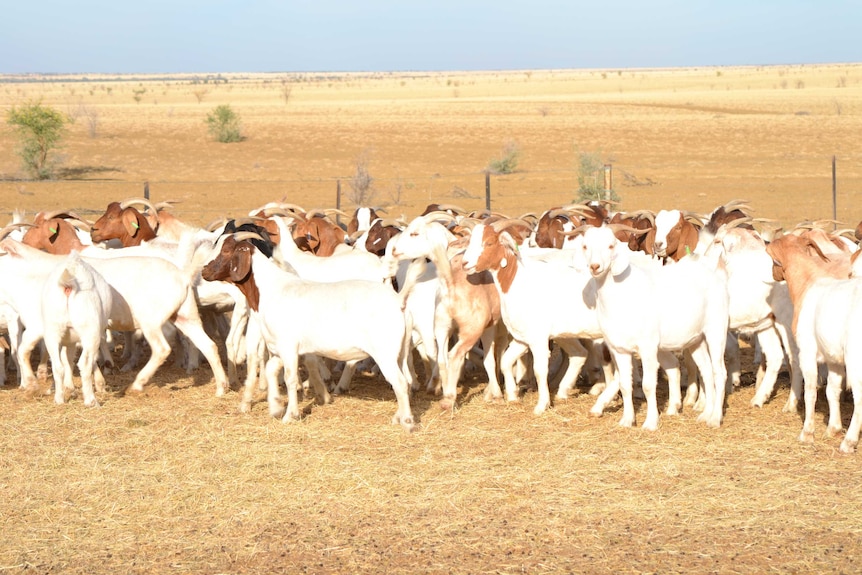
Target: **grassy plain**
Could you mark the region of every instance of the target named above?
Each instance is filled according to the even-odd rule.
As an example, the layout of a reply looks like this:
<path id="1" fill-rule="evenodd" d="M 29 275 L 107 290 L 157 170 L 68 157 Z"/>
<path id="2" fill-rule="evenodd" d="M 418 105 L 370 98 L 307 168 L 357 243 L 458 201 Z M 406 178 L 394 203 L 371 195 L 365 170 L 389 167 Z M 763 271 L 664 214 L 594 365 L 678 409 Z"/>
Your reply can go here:
<path id="1" fill-rule="evenodd" d="M 396 404 L 385 382 L 363 377 L 331 406 L 308 406 L 309 417 L 291 426 L 272 420 L 261 403 L 247 416 L 237 413 L 237 391 L 217 400 L 206 367 L 191 376 L 166 364 L 143 396 L 124 395 L 130 374 L 112 374 L 98 409 L 83 409 L 80 398 L 56 407 L 50 397 L 22 392 L 11 385 L 0 390 L 0 531 L 0 572 L 9 573 L 734 573 L 854 573 L 862 560 L 862 502 L 859 457 L 838 454 L 839 438 L 818 437 L 813 446 L 797 443 L 801 415 L 780 412 L 789 390 L 783 375 L 775 398 L 760 410 L 749 407 L 753 378 L 749 356 L 744 386 L 729 398 L 724 427 L 707 431 L 690 411 L 663 419 L 658 433 L 618 428 L 618 404 L 602 420 L 587 417 L 593 399 L 582 394 L 535 418 L 532 391 L 519 404 L 485 404 L 481 376 L 466 377 L 455 412 L 441 412 L 434 397 L 421 393 L 412 399 L 420 430 L 410 435 L 388 423 Z M 58 182 L 22 181 L 11 134 L 0 128 L 0 211 L 66 208 L 101 211 L 110 200 L 141 194 L 147 180 L 154 200 L 180 199 L 176 213 L 200 224 L 222 215 L 238 215 L 280 197 L 308 206 L 334 206 L 337 178 L 346 190 L 360 154 L 367 153 L 379 204 L 410 217 L 434 200 L 483 207 L 484 168 L 511 139 L 524 151 L 520 172 L 492 179 L 493 208 L 516 214 L 572 200 L 578 151 L 597 153 L 614 166 L 615 186 L 626 209 L 677 207 L 704 212 L 732 198 L 748 198 L 758 215 L 788 224 L 831 216 L 831 157 L 838 156 L 839 220 L 858 222 L 862 169 L 862 64 L 843 65 L 684 69 L 385 74 L 224 75 L 227 84 L 200 77 L 107 77 L 0 78 L 0 110 L 37 98 L 78 117 L 66 141 Z M 203 118 L 219 103 L 229 103 L 243 118 L 247 141 L 226 145 L 209 141 Z M 96 113 L 95 138 L 86 120 Z"/>

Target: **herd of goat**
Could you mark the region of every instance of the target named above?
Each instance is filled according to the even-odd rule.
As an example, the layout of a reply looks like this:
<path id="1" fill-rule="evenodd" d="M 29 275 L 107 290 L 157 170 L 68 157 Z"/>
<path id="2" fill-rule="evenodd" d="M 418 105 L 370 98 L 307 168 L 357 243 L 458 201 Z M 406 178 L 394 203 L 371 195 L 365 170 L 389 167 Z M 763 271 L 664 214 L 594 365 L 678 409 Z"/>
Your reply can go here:
<path id="1" fill-rule="evenodd" d="M 841 433 L 840 397 L 845 376 L 855 407 L 840 450 L 854 453 L 862 423 L 862 263 L 857 263 L 859 232 L 828 232 L 813 224 L 782 233 L 759 234 L 744 202 L 732 201 L 703 216 L 677 210 L 614 212 L 612 202 L 584 202 L 514 218 L 486 211 L 469 214 L 455 206 L 433 204 L 409 223 L 382 218 L 374 208 L 357 208 L 347 226 L 341 226 L 333 210 L 305 210 L 293 204 L 271 203 L 251 211 L 249 215 L 200 228 L 178 220 L 167 205 L 136 198 L 112 203 L 94 223 L 69 212 L 40 212 L 29 222 L 19 213 L 0 233 L 0 327 L 9 337 L 10 358 L 0 360 L 0 383 L 5 383 L 5 364 L 16 367 L 21 388 L 34 387 L 51 362 L 56 403 L 64 403 L 74 394 L 73 367 L 76 357 L 84 404 L 97 405 L 96 391 L 105 391 L 104 370 L 113 366 L 112 344 L 123 337 L 123 371 L 136 369 L 145 339 L 150 354 L 130 388 L 140 392 L 173 350 L 189 371 L 197 368 L 202 353 L 212 369 L 218 397 L 239 381 L 238 367 L 245 362 L 245 380 L 240 409 L 248 412 L 259 385 L 265 384 L 270 415 L 289 421 L 299 419 L 300 358 L 319 404 L 347 391 L 359 362 L 368 361 L 393 388 L 398 403 L 393 422 L 413 430 L 410 394 L 421 388 L 442 395 L 441 408 L 453 408 L 466 361 L 478 358 L 487 373 L 486 399 L 519 400 L 519 383 L 530 375 L 538 388 L 537 415 L 551 406 L 550 374 L 558 370 L 557 400 L 570 396 L 579 378 L 586 378 L 597 398 L 590 413 L 598 417 L 619 394 L 623 404 L 620 426 L 635 425 L 634 389 L 638 383 L 647 404 L 642 428 L 655 431 L 660 423 L 656 392 L 660 366 L 669 385 L 666 413 L 672 416 L 688 405 L 709 428 L 721 426 L 726 395 L 740 381 L 739 335 L 749 336 L 756 347 L 757 381 L 752 405 L 759 407 L 771 398 L 780 369 L 787 364 L 792 386 L 784 410 L 795 413 L 800 399 L 805 406 L 801 441 L 814 441 L 814 407 L 820 380 L 825 374 L 829 435 Z M 35 371 L 30 356 L 41 342 L 43 355 Z M 425 381 L 419 383 L 413 355 L 423 362 Z"/>

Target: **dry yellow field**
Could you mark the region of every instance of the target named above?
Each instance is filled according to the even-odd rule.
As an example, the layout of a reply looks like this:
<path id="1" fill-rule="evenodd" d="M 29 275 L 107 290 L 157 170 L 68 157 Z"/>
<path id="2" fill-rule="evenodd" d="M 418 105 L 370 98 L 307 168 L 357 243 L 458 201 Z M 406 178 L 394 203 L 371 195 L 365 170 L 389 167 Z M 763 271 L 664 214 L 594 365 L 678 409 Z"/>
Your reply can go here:
<path id="1" fill-rule="evenodd" d="M 142 194 L 144 180 L 150 182 L 152 198 L 182 200 L 176 211 L 202 224 L 222 215 L 239 215 L 264 202 L 282 198 L 311 207 L 335 207 L 337 180 L 342 179 L 345 207 L 349 207 L 349 181 L 362 154 L 375 181 L 375 205 L 395 205 L 391 214 L 413 216 L 431 202 L 453 202 L 470 209 L 484 207 L 484 169 L 508 142 L 516 142 L 523 153 L 517 174 L 492 179 L 492 208 L 515 214 L 539 210 L 574 199 L 579 152 L 596 154 L 614 166 L 614 187 L 623 199 L 622 209 L 677 207 L 702 212 L 735 197 L 749 200 L 759 216 L 779 219 L 784 225 L 831 216 L 831 157 L 838 158 L 838 219 L 855 223 L 862 177 L 862 64 L 680 69 L 383 74 L 224 75 L 218 83 L 214 77 L 52 77 L 50 82 L 11 82 L 12 77 L 0 78 L 0 110 L 36 99 L 77 117 L 62 151 L 63 180 L 45 183 L 9 181 L 21 175 L 10 129 L 0 132 L 0 208 L 40 209 L 77 207 L 101 210 L 111 199 Z M 247 141 L 221 145 L 208 138 L 204 118 L 218 104 L 228 104 L 241 116 Z"/>
<path id="2" fill-rule="evenodd" d="M 435 397 L 419 392 L 410 401 L 420 429 L 411 435 L 388 423 L 396 406 L 386 382 L 358 376 L 349 394 L 324 407 L 304 401 L 307 417 L 291 426 L 269 418 L 264 401 L 240 415 L 237 389 L 218 400 L 206 366 L 190 376 L 167 361 L 143 396 L 126 395 L 132 374 L 110 374 L 98 409 L 85 409 L 80 398 L 56 407 L 50 396 L 25 393 L 10 384 L 0 390 L 0 573 L 148 574 L 153 573 L 494 573 L 858 573 L 862 559 L 860 457 L 838 454 L 839 438 L 823 437 L 825 406 L 820 396 L 815 444 L 797 443 L 802 414 L 781 413 L 789 389 L 783 372 L 774 399 L 761 409 L 750 408 L 754 376 L 747 348 L 743 386 L 729 397 L 722 429 L 705 429 L 688 409 L 677 417 L 663 416 L 657 433 L 618 427 L 619 403 L 601 420 L 587 417 L 593 399 L 583 393 L 536 417 L 534 391 L 513 405 L 482 402 L 485 376 L 466 376 L 455 411 L 440 411 Z M 311 207 L 334 207 L 337 179 L 345 187 L 363 153 L 376 180 L 376 205 L 391 205 L 390 214 L 417 215 L 430 201 L 484 207 L 484 167 L 511 140 L 524 152 L 518 173 L 492 178 L 493 208 L 518 215 L 572 200 L 576 186 L 578 152 L 598 153 L 611 164 L 623 209 L 676 207 L 705 212 L 734 197 L 748 199 L 758 216 L 776 218 L 784 225 L 831 216 L 831 157 L 838 157 L 839 219 L 854 224 L 862 217 L 862 64 L 795 67 L 337 75 L 225 75 L 227 84 L 179 78 L 52 77 L 49 82 L 22 82 L 0 77 L 0 109 L 38 99 L 78 117 L 63 148 L 62 180 L 47 182 L 22 181 L 11 132 L 0 127 L 0 222 L 15 208 L 102 210 L 110 200 L 141 194 L 147 180 L 154 200 L 179 199 L 177 214 L 200 224 L 281 198 Z M 210 141 L 203 119 L 217 104 L 229 104 L 241 115 L 247 139 L 236 145 Z M 843 402 L 845 427 L 852 406 Z M 87 119 L 97 117 L 93 138 Z"/>

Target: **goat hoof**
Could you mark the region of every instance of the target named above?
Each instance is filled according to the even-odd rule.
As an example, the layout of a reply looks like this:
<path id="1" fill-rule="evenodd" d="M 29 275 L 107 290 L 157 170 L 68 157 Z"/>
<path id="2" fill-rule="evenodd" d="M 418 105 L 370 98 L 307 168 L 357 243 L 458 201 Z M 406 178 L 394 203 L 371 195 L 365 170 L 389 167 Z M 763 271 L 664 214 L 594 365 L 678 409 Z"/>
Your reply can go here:
<path id="1" fill-rule="evenodd" d="M 754 397 L 750 402 L 750 407 L 762 408 L 764 404 L 765 403 L 763 399 L 758 397 Z"/>
<path id="2" fill-rule="evenodd" d="M 282 423 L 292 423 L 300 421 L 301 417 L 301 413 L 296 413 L 286 412 L 282 419 Z"/>
<path id="3" fill-rule="evenodd" d="M 249 413 L 251 410 L 251 406 L 250 402 L 242 401 L 239 405 L 238 409 L 240 413 Z"/>
<path id="4" fill-rule="evenodd" d="M 798 438 L 800 442 L 805 443 L 814 443 L 814 436 L 813 432 L 808 432 L 803 430 Z"/>
<path id="5" fill-rule="evenodd" d="M 842 453 L 850 454 L 855 453 L 856 449 L 857 442 L 848 440 L 849 439 L 845 438 L 840 445 L 839 450 Z"/>
<path id="6" fill-rule="evenodd" d="M 441 410 L 445 411 L 453 409 L 455 404 L 455 397 L 445 397 L 439 401 L 439 405 Z"/>
<path id="7" fill-rule="evenodd" d="M 604 390 L 607 384 L 604 383 L 595 383 L 590 389 L 588 393 L 592 396 L 597 396 L 601 394 Z"/>
<path id="8" fill-rule="evenodd" d="M 826 432 L 825 432 L 827 437 L 832 438 L 836 437 L 842 433 L 842 428 L 840 427 L 835 427 L 829 426 L 831 427 L 827 427 Z"/>
<path id="9" fill-rule="evenodd" d="M 95 408 L 100 407 L 100 405 L 98 401 L 94 398 L 91 402 L 84 402 L 85 407 L 91 408 Z"/>

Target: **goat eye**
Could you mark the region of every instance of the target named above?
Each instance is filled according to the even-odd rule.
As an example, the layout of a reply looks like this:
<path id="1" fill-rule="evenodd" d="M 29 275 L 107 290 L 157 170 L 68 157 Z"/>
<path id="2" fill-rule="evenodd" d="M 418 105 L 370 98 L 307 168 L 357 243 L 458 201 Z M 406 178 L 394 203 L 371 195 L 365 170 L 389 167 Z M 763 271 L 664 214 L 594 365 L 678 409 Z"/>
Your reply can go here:
<path id="1" fill-rule="evenodd" d="M 414 231 L 414 232 L 409 233 L 410 237 L 418 237 L 419 233 Z"/>

